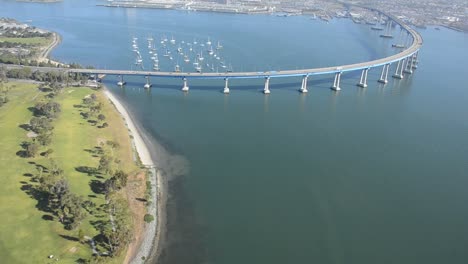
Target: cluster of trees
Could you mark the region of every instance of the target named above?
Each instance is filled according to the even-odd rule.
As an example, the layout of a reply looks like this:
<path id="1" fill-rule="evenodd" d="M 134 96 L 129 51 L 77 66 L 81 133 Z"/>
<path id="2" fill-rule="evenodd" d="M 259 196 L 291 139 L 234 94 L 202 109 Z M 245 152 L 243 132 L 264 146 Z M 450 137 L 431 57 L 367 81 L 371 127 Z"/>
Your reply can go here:
<path id="1" fill-rule="evenodd" d="M 7 69 L 3 67 L 0 67 L 0 75 L 4 74 L 7 78 L 20 79 L 29 79 L 42 82 L 46 82 L 55 83 L 53 82 L 62 83 L 67 83 L 75 81 L 81 81 L 83 82 L 87 80 L 87 77 L 84 75 L 76 73 L 71 73 L 69 74 L 64 72 L 54 71 L 42 72 L 44 71 L 34 71 L 30 68 L 26 67 L 15 69 Z"/>
<path id="2" fill-rule="evenodd" d="M 6 28 L 0 27 L 0 29 L 2 32 L 2 36 L 4 37 L 25 38 L 42 37 L 47 38 L 52 36 L 52 32 L 42 32 L 38 31 L 35 27 L 28 27 L 24 28 L 20 27 L 10 27 Z"/>
<path id="3" fill-rule="evenodd" d="M 72 230 L 78 227 L 87 214 L 84 208 L 86 203 L 83 197 L 75 194 L 70 191 L 69 184 L 63 174 L 63 170 L 59 168 L 55 162 L 51 159 L 51 165 L 47 173 L 43 171 L 43 169 L 39 167 L 38 174 L 34 177 L 39 183 L 39 191 L 41 191 L 47 202 L 47 208 L 56 216 L 66 229 Z"/>
<path id="4" fill-rule="evenodd" d="M 126 246 L 131 242 L 132 236 L 131 224 L 129 215 L 130 215 L 127 201 L 117 194 L 114 194 L 109 197 L 106 209 L 108 209 L 111 216 L 111 220 L 105 225 L 101 227 L 100 233 L 103 239 L 102 244 L 108 251 L 110 256 L 115 256 L 119 255 Z"/>
<path id="5" fill-rule="evenodd" d="M 33 46 L 32 44 L 29 44 L 17 42 L 10 42 L 4 41 L 6 42 L 0 42 L 0 48 L 19 48 L 17 47 L 24 48 L 29 48 Z"/>
<path id="6" fill-rule="evenodd" d="M 21 65 L 26 66 L 47 67 L 59 67 L 58 65 L 51 62 L 50 60 L 46 62 L 40 62 L 36 60 L 32 60 L 19 56 L 16 54 L 4 52 L 0 57 L 0 63 L 7 64 Z M 33 56 L 35 53 L 34 49 L 30 55 Z"/>
<path id="7" fill-rule="evenodd" d="M 53 120 L 58 117 L 61 112 L 61 105 L 53 100 L 49 100 L 49 101 L 37 103 L 32 109 L 34 114 L 28 124 L 27 129 L 35 133 L 35 136 L 32 137 L 32 141 L 27 142 L 23 142 L 22 146 L 24 155 L 24 157 L 35 157 L 38 153 L 41 147 L 49 146 L 52 141 L 54 125 L 53 127 Z M 53 151 L 52 149 L 47 149 L 41 155 L 48 157 Z M 57 92 L 60 90 L 56 90 Z"/>
<path id="8" fill-rule="evenodd" d="M 90 95 L 85 97 L 82 101 L 83 101 L 83 105 L 89 110 L 87 111 L 83 111 L 81 114 L 83 118 L 88 120 L 89 123 L 95 124 L 97 125 L 99 121 L 101 123 L 99 127 L 104 128 L 108 126 L 108 124 L 104 121 L 106 120 L 106 116 L 101 112 L 102 110 L 103 105 L 102 103 L 97 101 L 97 97 L 94 93 Z M 97 121 L 93 120 L 95 117 Z"/>
<path id="9" fill-rule="evenodd" d="M 107 249 L 110 256 L 114 256 L 119 255 L 122 250 L 129 244 L 132 238 L 130 215 L 128 208 L 128 204 L 126 200 L 122 198 L 122 194 L 118 192 L 127 185 L 129 175 L 122 170 L 115 168 L 119 167 L 120 161 L 114 157 L 115 150 L 121 146 L 116 141 L 107 141 L 105 145 L 101 146 L 106 150 L 102 152 L 99 162 L 98 171 L 107 176 L 107 178 L 104 182 L 104 192 L 106 199 L 106 209 L 109 211 L 110 219 L 105 225 L 101 226 L 99 231 L 102 238 L 102 242 L 101 245 Z"/>

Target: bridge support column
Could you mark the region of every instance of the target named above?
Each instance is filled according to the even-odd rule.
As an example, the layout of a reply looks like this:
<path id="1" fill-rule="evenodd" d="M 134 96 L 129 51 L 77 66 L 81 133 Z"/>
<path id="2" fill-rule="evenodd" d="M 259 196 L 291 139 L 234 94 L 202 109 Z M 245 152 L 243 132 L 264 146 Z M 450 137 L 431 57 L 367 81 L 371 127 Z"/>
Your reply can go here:
<path id="1" fill-rule="evenodd" d="M 225 86 L 223 90 L 224 95 L 225 94 L 229 94 L 230 92 L 230 90 L 228 86 L 228 78 L 225 78 Z"/>
<path id="2" fill-rule="evenodd" d="M 340 86 L 341 72 L 337 72 L 335 75 L 333 86 L 331 88 L 332 90 L 339 91 L 341 90 Z"/>
<path id="3" fill-rule="evenodd" d="M 265 78 L 265 84 L 263 92 L 265 94 L 270 94 L 269 86 L 270 78 L 269 76 Z"/>
<path id="4" fill-rule="evenodd" d="M 418 65 L 417 67 L 418 62 L 417 57 L 418 59 L 418 53 L 417 51 L 414 55 L 413 53 L 413 60 L 412 67 L 413 69 L 417 69 Z"/>
<path id="5" fill-rule="evenodd" d="M 402 64 L 400 68 L 400 74 L 402 80 L 404 76 L 403 74 L 404 70 L 405 63 L 406 65 L 407 58 L 405 58 L 402 60 Z"/>
<path id="6" fill-rule="evenodd" d="M 407 58 L 406 65 L 404 71 L 404 72 L 408 74 L 412 74 L 413 72 L 412 67 L 413 61 L 413 57 L 411 54 L 411 56 Z"/>
<path id="7" fill-rule="evenodd" d="M 395 78 L 399 79 L 403 79 L 403 76 L 401 72 L 400 74 L 400 70 L 402 73 L 402 69 L 404 64 L 404 60 L 399 60 L 401 61 L 398 61 L 397 67 L 394 75 L 392 76 Z M 403 65 L 401 65 L 402 63 L 403 61 Z"/>
<path id="8" fill-rule="evenodd" d="M 379 80 L 377 81 L 384 84 L 386 84 L 388 83 L 388 75 L 390 64 L 387 64 L 383 66 L 381 75 Z"/>
<path id="9" fill-rule="evenodd" d="M 366 88 L 367 86 L 367 79 L 369 68 L 363 70 L 361 75 L 360 82 L 356 85 L 361 87 L 363 88 Z"/>
<path id="10" fill-rule="evenodd" d="M 117 83 L 118 86 L 124 86 L 126 83 L 124 80 L 122 75 L 119 75 L 119 81 Z"/>
<path id="11" fill-rule="evenodd" d="M 152 84 L 150 82 L 149 76 L 145 76 L 146 80 L 146 84 L 144 86 L 145 89 L 148 89 L 152 87 Z"/>
<path id="12" fill-rule="evenodd" d="M 302 80 L 302 84 L 300 90 L 301 93 L 307 93 L 308 91 L 307 89 L 308 75 L 305 75 Z"/>
<path id="13" fill-rule="evenodd" d="M 183 92 L 187 92 L 189 91 L 189 87 L 187 81 L 187 80 L 184 76 L 183 81 L 183 85 L 182 90 Z"/>

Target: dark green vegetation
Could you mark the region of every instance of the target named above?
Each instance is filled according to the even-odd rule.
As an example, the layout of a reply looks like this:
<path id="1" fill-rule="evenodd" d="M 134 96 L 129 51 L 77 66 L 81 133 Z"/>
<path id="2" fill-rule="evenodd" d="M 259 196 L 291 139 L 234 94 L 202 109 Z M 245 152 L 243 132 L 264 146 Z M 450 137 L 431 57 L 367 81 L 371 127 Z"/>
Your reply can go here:
<path id="1" fill-rule="evenodd" d="M 47 257 L 53 255 L 63 263 L 92 263 L 96 262 L 121 263 L 125 256 L 124 252 L 132 237 L 132 222 L 125 193 L 129 175 L 139 171 L 133 160 L 131 146 L 127 131 L 120 117 L 99 91 L 83 88 L 65 88 L 61 85 L 44 84 L 40 85 L 0 82 L 1 98 L 8 96 L 9 101 L 0 108 L 0 146 L 2 153 L 0 160 L 2 212 L 1 223 L 3 227 L 0 232 L 0 254 L 4 263 L 38 263 L 47 262 Z"/>
<path id="2" fill-rule="evenodd" d="M 88 78 L 87 76 L 81 74 L 73 73 L 68 74 L 63 72 L 49 71 L 48 72 L 34 71 L 28 67 L 24 67 L 16 69 L 8 69 L 4 67 L 0 67 L 0 77 L 16 79 L 27 79 L 36 81 L 41 82 L 49 82 L 48 86 L 55 91 L 59 87 L 60 89 L 66 86 L 73 85 L 84 84 Z"/>

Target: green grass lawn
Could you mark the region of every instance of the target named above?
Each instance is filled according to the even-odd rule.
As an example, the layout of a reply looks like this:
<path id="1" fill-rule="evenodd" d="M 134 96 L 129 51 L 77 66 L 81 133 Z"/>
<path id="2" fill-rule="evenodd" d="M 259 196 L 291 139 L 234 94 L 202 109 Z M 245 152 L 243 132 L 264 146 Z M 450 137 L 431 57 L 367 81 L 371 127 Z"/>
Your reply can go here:
<path id="1" fill-rule="evenodd" d="M 65 230 L 62 224 L 55 218 L 51 220 L 44 220 L 52 214 L 39 210 L 38 205 L 38 200 L 27 194 L 26 187 L 32 184 L 30 175 L 36 172 L 35 165 L 39 164 L 48 167 L 50 163 L 49 159 L 38 155 L 36 158 L 21 158 L 15 154 L 21 149 L 20 142 L 28 140 L 27 133 L 20 125 L 29 122 L 33 114 L 27 109 L 44 97 L 45 93 L 38 91 L 34 85 L 18 83 L 8 94 L 10 101 L 0 108 L 0 226 L 0 255 L 1 263 L 48 263 L 53 262 L 46 257 L 52 254 L 60 259 L 52 263 L 73 263 L 80 258 L 88 259 L 91 255 L 90 246 L 73 240 L 77 237 L 78 229 L 82 229 L 86 235 L 91 237 L 99 233 L 90 222 L 109 219 L 104 212 L 94 215 L 88 215 L 79 228 L 71 231 Z M 71 191 L 93 201 L 98 205 L 104 203 L 104 196 L 93 192 L 90 186 L 91 181 L 102 181 L 105 179 L 79 172 L 74 168 L 80 166 L 98 167 L 98 159 L 87 151 L 99 145 L 100 141 L 111 140 L 119 142 L 121 146 L 117 151 L 117 157 L 122 160 L 121 167 L 128 172 L 139 170 L 132 160 L 132 154 L 129 137 L 121 119 L 111 105 L 106 101 L 101 93 L 93 91 L 87 88 L 67 88 L 56 99 L 62 106 L 62 112 L 60 116 L 54 123 L 54 137 L 51 145 L 42 149 L 52 148 L 54 151 L 51 156 L 64 171 L 65 176 L 69 181 Z M 83 97 L 94 92 L 98 94 L 99 99 L 105 103 L 102 113 L 107 117 L 108 128 L 99 128 L 90 124 L 80 116 L 80 108 L 73 107 L 80 104 Z M 121 263 L 122 257 L 109 262 L 116 263 Z"/>
<path id="2" fill-rule="evenodd" d="M 20 38 L 0 37 L 0 42 L 10 42 L 15 43 L 28 44 L 40 46 L 44 46 L 49 44 L 50 42 L 50 38 L 42 37 L 22 38 Z"/>

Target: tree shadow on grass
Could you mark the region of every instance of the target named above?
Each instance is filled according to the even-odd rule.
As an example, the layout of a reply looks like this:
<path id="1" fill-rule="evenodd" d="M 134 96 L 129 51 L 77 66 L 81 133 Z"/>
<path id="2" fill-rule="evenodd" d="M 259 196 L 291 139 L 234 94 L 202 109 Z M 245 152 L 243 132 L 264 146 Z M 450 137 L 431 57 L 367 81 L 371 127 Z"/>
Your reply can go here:
<path id="1" fill-rule="evenodd" d="M 23 191 L 30 197 L 36 200 L 37 201 L 36 208 L 41 211 L 44 212 L 48 213 L 52 213 L 52 211 L 49 206 L 48 200 L 48 195 L 45 193 L 37 189 L 37 187 L 31 184 L 25 184 L 21 184 L 23 185 L 19 188 Z"/>
<path id="2" fill-rule="evenodd" d="M 97 122 L 96 120 L 88 120 L 86 121 L 92 125 L 92 126 L 96 126 Z"/>
<path id="3" fill-rule="evenodd" d="M 103 149 L 101 147 L 97 146 L 96 146 L 92 149 L 85 149 L 83 150 L 89 153 L 93 154 L 92 157 L 98 157 L 103 154 Z"/>
<path id="4" fill-rule="evenodd" d="M 32 125 L 28 124 L 24 123 L 26 124 L 21 124 L 17 127 L 19 127 L 27 131 L 30 131 L 31 130 L 31 126 Z"/>
<path id="5" fill-rule="evenodd" d="M 79 167 L 75 167 L 75 170 L 79 172 L 88 174 L 88 176 L 95 176 L 99 174 L 98 169 L 93 167 L 85 166 L 77 166 Z"/>
<path id="6" fill-rule="evenodd" d="M 54 219 L 54 217 L 52 215 L 44 214 L 42 217 L 43 220 L 49 221 L 53 221 Z"/>
<path id="7" fill-rule="evenodd" d="M 103 220 L 98 220 L 94 221 L 90 221 L 91 225 L 97 230 L 99 230 L 99 231 L 103 229 L 107 223 L 107 221 Z"/>
<path id="8" fill-rule="evenodd" d="M 91 180 L 89 184 L 91 188 L 92 191 L 97 194 L 104 194 L 105 192 L 105 184 L 102 182 L 98 180 Z"/>
<path id="9" fill-rule="evenodd" d="M 67 240 L 71 241 L 75 241 L 76 242 L 80 240 L 78 238 L 66 235 L 62 235 L 60 234 L 59 236 Z"/>

